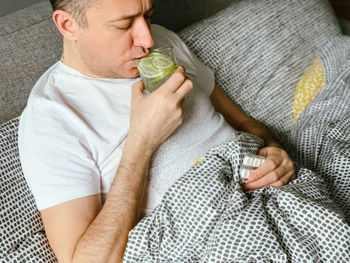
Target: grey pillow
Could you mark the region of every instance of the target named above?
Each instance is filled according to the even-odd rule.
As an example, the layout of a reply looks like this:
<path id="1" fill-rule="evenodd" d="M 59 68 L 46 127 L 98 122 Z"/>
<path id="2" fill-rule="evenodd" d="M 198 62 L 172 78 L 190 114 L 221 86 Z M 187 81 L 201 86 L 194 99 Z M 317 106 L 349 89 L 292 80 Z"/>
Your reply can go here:
<path id="1" fill-rule="evenodd" d="M 308 1 L 292 0 L 283 0 L 279 1 L 269 0 L 256 1 L 252 0 L 235 1 L 225 9 L 217 14 L 179 32 L 180 36 L 201 60 L 215 71 L 217 83 L 241 109 L 251 116 L 263 122 L 283 140 L 284 135 L 293 127 L 293 103 L 295 90 L 300 77 L 306 68 L 313 62 L 318 50 L 328 39 L 341 34 L 338 22 L 327 0 L 312 0 Z"/>
<path id="2" fill-rule="evenodd" d="M 18 147 L 17 145 L 18 117 L 0 126 L 0 209 L 1 213 L 0 220 L 0 262 L 57 262 L 46 238 L 42 223 L 31 192 L 28 187 L 23 174 L 19 158 Z"/>

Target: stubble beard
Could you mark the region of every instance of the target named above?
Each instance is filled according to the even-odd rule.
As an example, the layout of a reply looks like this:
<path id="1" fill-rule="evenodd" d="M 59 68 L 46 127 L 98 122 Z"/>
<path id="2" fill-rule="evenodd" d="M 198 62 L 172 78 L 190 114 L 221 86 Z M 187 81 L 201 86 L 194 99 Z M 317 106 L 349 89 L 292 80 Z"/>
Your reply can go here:
<path id="1" fill-rule="evenodd" d="M 100 62 L 101 61 L 92 55 L 82 58 L 83 62 L 86 66 L 89 72 L 90 72 L 95 76 L 102 78 L 120 78 L 122 77 L 118 70 L 118 66 L 112 66 L 106 63 Z"/>

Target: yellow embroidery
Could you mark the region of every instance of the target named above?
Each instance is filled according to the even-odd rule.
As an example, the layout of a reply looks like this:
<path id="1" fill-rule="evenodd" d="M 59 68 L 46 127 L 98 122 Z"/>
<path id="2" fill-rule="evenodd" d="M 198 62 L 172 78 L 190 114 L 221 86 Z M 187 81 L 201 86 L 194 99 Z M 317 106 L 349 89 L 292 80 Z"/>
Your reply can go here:
<path id="1" fill-rule="evenodd" d="M 317 57 L 309 68 L 307 68 L 299 82 L 296 89 L 294 100 L 293 115 L 295 123 L 296 122 L 305 109 L 316 96 L 325 86 L 324 73 L 324 69 L 321 60 Z"/>
<path id="2" fill-rule="evenodd" d="M 196 162 L 190 167 L 193 168 L 195 166 L 203 160 L 203 157 L 200 157 L 200 158 L 196 160 Z"/>

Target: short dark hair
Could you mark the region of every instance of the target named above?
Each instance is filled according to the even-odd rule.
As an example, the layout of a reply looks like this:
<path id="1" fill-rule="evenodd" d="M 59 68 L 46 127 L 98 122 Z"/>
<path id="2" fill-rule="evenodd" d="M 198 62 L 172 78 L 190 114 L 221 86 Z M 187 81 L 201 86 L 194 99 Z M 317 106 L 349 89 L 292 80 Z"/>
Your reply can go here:
<path id="1" fill-rule="evenodd" d="M 95 4 L 98 0 L 50 0 L 51 6 L 52 4 L 53 11 L 59 10 L 63 10 L 71 14 L 81 27 L 87 27 L 86 9 L 90 7 Z"/>

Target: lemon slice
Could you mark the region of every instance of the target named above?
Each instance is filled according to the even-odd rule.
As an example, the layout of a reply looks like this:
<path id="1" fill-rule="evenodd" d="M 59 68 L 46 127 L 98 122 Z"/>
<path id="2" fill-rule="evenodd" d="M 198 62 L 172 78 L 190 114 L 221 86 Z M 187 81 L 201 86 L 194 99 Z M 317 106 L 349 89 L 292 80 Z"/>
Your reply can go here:
<path id="1" fill-rule="evenodd" d="M 154 78 L 150 81 L 150 84 L 153 84 L 161 80 L 167 76 L 172 74 L 172 73 L 176 71 L 177 67 L 177 66 L 174 65 L 174 66 L 170 68 L 165 71 L 163 71 L 161 75 Z"/>
<path id="2" fill-rule="evenodd" d="M 143 76 L 147 78 L 156 78 L 163 74 L 163 71 L 160 70 L 154 67 L 152 61 L 153 61 L 153 57 L 147 57 L 142 59 L 141 59 L 139 63 L 138 64 L 138 69 Z"/>
<path id="3" fill-rule="evenodd" d="M 138 64 L 138 68 L 141 74 L 148 79 L 161 78 L 165 76 L 174 68 L 175 64 L 175 62 L 168 56 L 164 54 L 157 52 L 152 52 L 146 57 L 141 59 Z"/>
<path id="4" fill-rule="evenodd" d="M 168 69 L 174 66 L 175 63 L 169 58 L 168 57 L 163 55 L 164 56 L 156 56 L 154 57 L 152 62 L 154 67 L 158 69 L 163 70 Z"/>

